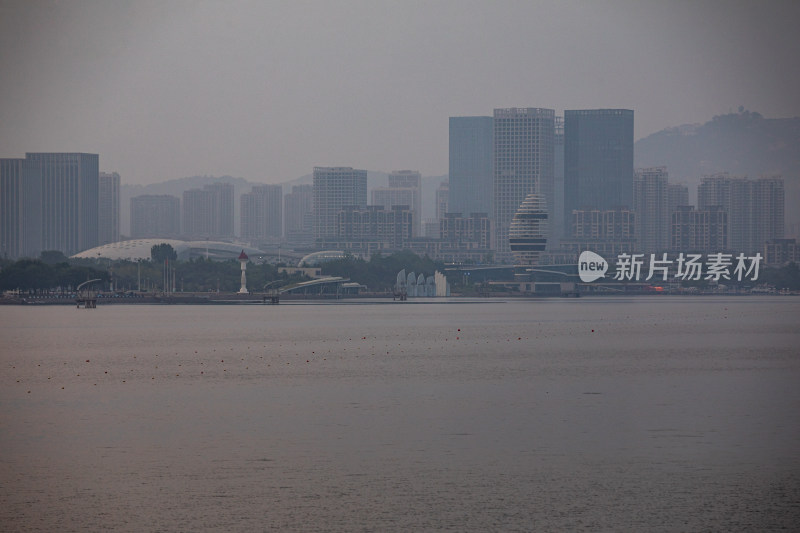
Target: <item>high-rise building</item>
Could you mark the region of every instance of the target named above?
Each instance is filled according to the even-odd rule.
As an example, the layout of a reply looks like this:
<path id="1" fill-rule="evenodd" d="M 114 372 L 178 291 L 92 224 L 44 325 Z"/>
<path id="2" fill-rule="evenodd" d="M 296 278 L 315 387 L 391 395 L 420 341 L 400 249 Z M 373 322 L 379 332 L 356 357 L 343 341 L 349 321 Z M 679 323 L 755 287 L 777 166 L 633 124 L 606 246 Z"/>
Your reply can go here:
<path id="1" fill-rule="evenodd" d="M 284 196 L 284 230 L 287 240 L 294 242 L 311 242 L 313 239 L 313 185 L 297 185 L 292 187 L 292 191 Z"/>
<path id="2" fill-rule="evenodd" d="M 321 239 L 336 236 L 336 217 L 340 210 L 346 206 L 366 207 L 367 201 L 367 171 L 354 169 L 350 167 L 314 167 L 313 174 L 314 239 Z"/>
<path id="3" fill-rule="evenodd" d="M 417 189 L 408 187 L 393 187 L 379 187 L 375 188 L 370 191 L 371 201 L 371 205 L 378 206 L 382 206 L 388 210 L 395 206 L 404 206 L 412 212 L 412 216 L 413 226 L 412 230 L 413 236 L 419 236 L 421 232 L 421 228 L 417 226 L 417 215 L 420 209 L 414 209 L 415 202 L 419 205 L 419 193 Z M 421 219 L 419 223 L 421 226 Z"/>
<path id="4" fill-rule="evenodd" d="M 435 193 L 435 200 L 436 216 L 437 220 L 443 219 L 445 214 L 450 211 L 449 206 L 449 181 L 446 180 L 441 182 Z"/>
<path id="5" fill-rule="evenodd" d="M 689 205 L 689 194 L 688 187 L 683 184 L 667 184 L 667 196 L 668 212 L 670 217 L 673 212 L 676 211 L 679 206 Z"/>
<path id="6" fill-rule="evenodd" d="M 405 202 L 395 205 L 409 205 L 413 213 L 414 229 L 413 227 L 414 236 L 421 236 L 420 232 L 422 225 L 422 180 L 421 173 L 417 171 L 407 170 L 399 170 L 390 172 L 388 179 L 389 188 L 396 189 L 410 189 L 412 192 L 412 201 L 409 203 Z"/>
<path id="7" fill-rule="evenodd" d="M 636 237 L 636 213 L 628 209 L 613 209 L 609 210 L 573 210 L 572 215 L 571 232 L 576 240 L 595 240 L 626 241 L 632 245 Z"/>
<path id="8" fill-rule="evenodd" d="M 182 209 L 182 235 L 189 239 L 216 238 L 217 234 L 216 228 L 218 227 L 218 214 L 215 208 L 214 196 L 212 192 L 204 189 L 191 189 L 183 192 Z"/>
<path id="9" fill-rule="evenodd" d="M 623 252 L 627 253 L 638 252 L 636 248 L 636 212 L 626 208 L 602 210 L 595 209 L 572 211 L 572 218 L 569 231 L 572 237 L 563 240 L 561 244 L 562 251 L 576 254 L 573 260 L 577 260 L 579 254 L 584 251 L 592 251 L 606 257 L 611 257 Z"/>
<path id="10" fill-rule="evenodd" d="M 22 257 L 37 257 L 42 250 L 42 215 L 41 204 L 42 188 L 41 165 L 32 159 L 0 159 L 0 257 L 15 259 Z"/>
<path id="11" fill-rule="evenodd" d="M 564 192 L 565 216 L 570 216 L 573 210 L 599 209 L 604 210 L 633 207 L 633 139 L 634 111 L 624 109 L 594 109 L 590 110 L 566 110 L 564 118 Z"/>
<path id="12" fill-rule="evenodd" d="M 233 184 L 215 183 L 206 186 L 202 189 L 193 189 L 183 192 L 183 235 L 190 239 L 229 239 L 234 237 L 234 228 Z"/>
<path id="13" fill-rule="evenodd" d="M 671 229 L 672 249 L 677 252 L 686 253 L 719 253 L 728 249 L 729 223 L 728 213 L 723 206 L 708 206 L 704 209 L 698 210 L 691 206 L 684 205 L 677 208 L 671 215 Z"/>
<path id="14" fill-rule="evenodd" d="M 666 167 L 654 167 L 650 168 L 636 169 L 633 184 L 633 207 L 636 214 L 636 235 L 639 251 L 645 253 L 654 253 L 667 250 L 670 245 L 670 227 L 671 213 L 669 209 L 668 184 L 668 175 Z"/>
<path id="15" fill-rule="evenodd" d="M 41 208 L 42 218 L 42 250 L 59 250 L 68 256 L 96 246 L 98 242 L 98 210 L 99 158 L 98 154 L 78 153 L 27 153 L 26 158 L 40 164 L 42 180 Z"/>
<path id="16" fill-rule="evenodd" d="M 213 183 L 204 187 L 205 190 L 213 191 L 214 197 L 214 202 L 217 213 L 217 221 L 216 234 L 221 238 L 228 239 L 233 238 L 235 234 L 234 213 L 234 185 L 226 183 Z"/>
<path id="17" fill-rule="evenodd" d="M 381 205 L 388 209 L 395 205 L 406 205 L 411 211 L 416 191 L 410 188 L 382 187 L 377 187 L 370 190 L 371 201 L 371 205 Z"/>
<path id="18" fill-rule="evenodd" d="M 241 230 L 240 234 L 243 239 L 250 241 L 259 241 L 267 238 L 278 239 L 282 234 L 282 210 L 283 198 L 281 185 L 259 185 L 253 186 L 250 193 L 242 194 L 240 206 Z"/>
<path id="19" fill-rule="evenodd" d="M 434 239 L 440 239 L 440 220 L 435 218 L 428 218 L 423 220 L 423 230 L 422 232 L 424 237 Z"/>
<path id="20" fill-rule="evenodd" d="M 339 243 L 343 242 L 380 243 L 379 249 L 399 249 L 412 238 L 413 218 L 413 213 L 407 205 L 396 205 L 386 210 L 382 205 L 374 205 L 370 206 L 345 206 L 337 213 L 334 239 Z"/>
<path id="21" fill-rule="evenodd" d="M 470 116 L 466 117 L 449 117 L 449 211 L 467 214 L 482 212 L 491 214 L 494 206 L 492 201 L 493 187 L 493 116 Z"/>
<path id="22" fill-rule="evenodd" d="M 796 263 L 800 262 L 800 246 L 798 246 L 797 240 L 793 238 L 786 238 L 782 239 L 773 239 L 766 242 L 763 254 L 765 265 L 778 266 L 786 265 L 793 262 Z"/>
<path id="23" fill-rule="evenodd" d="M 448 243 L 455 245 L 462 245 L 466 243 L 474 243 L 475 248 L 487 250 L 491 249 L 491 240 L 492 236 L 491 223 L 490 219 L 487 213 L 472 213 L 468 216 L 464 216 L 460 213 L 451 213 L 446 214 L 440 222 L 439 239 Z"/>
<path id="24" fill-rule="evenodd" d="M 541 194 L 551 220 L 554 201 L 554 153 L 555 113 L 552 109 L 530 108 L 494 109 L 493 191 L 495 231 L 494 245 L 497 251 L 497 260 L 511 260 L 509 230 L 513 219 L 528 194 Z M 552 231 L 548 225 L 548 232 Z"/>
<path id="25" fill-rule="evenodd" d="M 725 173 L 704 177 L 698 188 L 698 209 L 703 210 L 711 206 L 720 206 L 728 213 L 728 245 L 733 252 L 754 253 L 762 250 L 766 241 L 784 238 L 784 182 L 782 177 L 767 177 L 756 179 L 732 177 Z"/>
<path id="26" fill-rule="evenodd" d="M 564 118 L 556 115 L 555 120 L 554 147 L 554 205 L 552 210 L 553 216 L 549 222 L 553 228 L 550 233 L 552 237 L 551 248 L 557 247 L 559 240 L 563 238 L 567 237 L 568 229 L 564 225 L 566 217 L 564 211 Z"/>
<path id="27" fill-rule="evenodd" d="M 131 238 L 176 238 L 180 236 L 180 198 L 169 195 L 142 195 L 131 198 L 130 211 Z"/>
<path id="28" fill-rule="evenodd" d="M 99 176 L 98 197 L 99 201 L 98 208 L 98 245 L 103 245 L 120 241 L 120 176 L 117 172 L 111 173 L 100 172 Z"/>

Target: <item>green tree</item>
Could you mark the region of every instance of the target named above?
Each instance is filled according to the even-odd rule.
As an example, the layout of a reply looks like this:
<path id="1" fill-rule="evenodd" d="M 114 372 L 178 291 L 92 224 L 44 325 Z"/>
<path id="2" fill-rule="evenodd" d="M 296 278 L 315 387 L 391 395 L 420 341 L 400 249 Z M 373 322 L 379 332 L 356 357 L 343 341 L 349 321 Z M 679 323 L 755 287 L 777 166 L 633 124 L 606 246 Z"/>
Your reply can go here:
<path id="1" fill-rule="evenodd" d="M 59 263 L 55 265 L 49 265 L 40 260 L 22 259 L 4 268 L 0 273 L 0 289 L 7 290 L 39 291 L 58 288 L 66 289 L 73 288 L 83 281 L 98 278 L 104 280 L 108 280 L 108 274 L 104 271 L 84 266 L 71 266 L 67 263 Z"/>
<path id="2" fill-rule="evenodd" d="M 165 260 L 173 261 L 177 261 L 177 253 L 171 245 L 167 243 L 163 243 L 152 246 L 151 251 L 151 260 L 157 264 L 163 264 Z"/>
<path id="3" fill-rule="evenodd" d="M 777 289 L 788 289 L 793 291 L 800 290 L 800 266 L 793 262 L 779 268 L 766 268 L 756 283 L 766 283 L 773 286 Z"/>
<path id="4" fill-rule="evenodd" d="M 42 262 L 49 265 L 54 265 L 58 263 L 64 263 L 68 262 L 68 258 L 59 250 L 47 250 L 41 252 L 40 257 Z"/>
<path id="5" fill-rule="evenodd" d="M 434 261 L 427 256 L 421 257 L 408 250 L 404 250 L 387 256 L 375 253 L 368 262 L 351 256 L 343 259 L 328 262 L 321 265 L 322 273 L 326 275 L 344 277 L 365 285 L 372 291 L 384 291 L 391 290 L 395 285 L 397 273 L 404 268 L 408 274 L 413 271 L 416 275 L 422 273 L 428 276 L 437 270 L 443 270 L 443 263 Z"/>

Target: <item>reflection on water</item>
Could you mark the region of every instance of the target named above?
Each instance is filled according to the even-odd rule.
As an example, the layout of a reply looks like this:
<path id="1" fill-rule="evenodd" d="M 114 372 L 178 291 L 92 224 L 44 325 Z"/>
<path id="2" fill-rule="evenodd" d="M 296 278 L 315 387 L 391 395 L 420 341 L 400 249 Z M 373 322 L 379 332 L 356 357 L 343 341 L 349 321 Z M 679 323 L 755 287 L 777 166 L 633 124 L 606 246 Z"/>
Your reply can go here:
<path id="1" fill-rule="evenodd" d="M 243 306 L 106 306 L 93 311 L 62 307 L 0 307 L 0 527 L 4 530 L 366 530 L 760 530 L 796 527 L 800 513 L 800 361 L 797 330 L 800 302 L 793 298 L 682 298 L 660 297 L 466 303 Z"/>

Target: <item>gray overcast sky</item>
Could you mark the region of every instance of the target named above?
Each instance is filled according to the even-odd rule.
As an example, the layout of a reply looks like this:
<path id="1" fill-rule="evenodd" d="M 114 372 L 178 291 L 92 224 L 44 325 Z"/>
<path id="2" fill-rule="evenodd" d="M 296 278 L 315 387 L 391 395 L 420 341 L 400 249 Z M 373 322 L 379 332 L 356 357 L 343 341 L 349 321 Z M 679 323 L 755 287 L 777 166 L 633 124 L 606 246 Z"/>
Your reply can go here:
<path id="1" fill-rule="evenodd" d="M 636 138 L 679 124 L 704 121 L 742 105 L 770 117 L 800 116 L 800 37 L 800 2 L 484 1 L 192 1 L 0 1 L 0 157 L 24 157 L 25 151 L 82 151 L 100 154 L 101 170 L 119 171 L 124 183 L 151 183 L 195 174 L 232 175 L 262 182 L 281 182 L 310 172 L 313 166 L 351 166 L 374 170 L 417 169 L 427 176 L 448 172 L 448 116 L 490 115 L 495 107 L 545 107 L 557 109 L 620 107 L 635 109 Z"/>

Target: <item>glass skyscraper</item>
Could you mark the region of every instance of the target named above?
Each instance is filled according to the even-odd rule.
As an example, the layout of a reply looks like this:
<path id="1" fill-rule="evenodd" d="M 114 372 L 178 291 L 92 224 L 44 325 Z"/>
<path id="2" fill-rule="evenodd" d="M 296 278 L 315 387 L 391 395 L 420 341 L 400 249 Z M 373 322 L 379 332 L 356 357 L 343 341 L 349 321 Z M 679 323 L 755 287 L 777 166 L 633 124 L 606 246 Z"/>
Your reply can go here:
<path id="1" fill-rule="evenodd" d="M 493 196 L 493 116 L 472 116 L 470 117 L 449 117 L 449 211 L 468 217 L 472 213 L 493 213 Z"/>
<path id="2" fill-rule="evenodd" d="M 564 118 L 564 214 L 567 228 L 573 210 L 586 209 L 610 210 L 623 207 L 633 208 L 633 137 L 634 111 L 624 109 L 595 109 L 591 110 L 566 110 Z"/>

